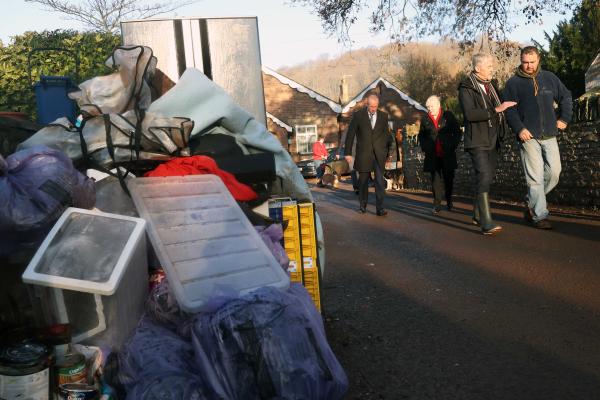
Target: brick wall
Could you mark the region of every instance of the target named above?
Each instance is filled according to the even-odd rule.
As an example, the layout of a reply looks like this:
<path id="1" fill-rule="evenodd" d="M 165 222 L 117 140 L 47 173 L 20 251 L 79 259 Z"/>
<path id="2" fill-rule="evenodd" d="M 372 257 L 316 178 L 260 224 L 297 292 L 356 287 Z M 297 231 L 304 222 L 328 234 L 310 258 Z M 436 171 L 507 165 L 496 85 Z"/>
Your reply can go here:
<path id="1" fill-rule="evenodd" d="M 289 151 L 288 137 L 288 133 L 286 129 L 280 126 L 275 123 L 269 118 L 267 118 L 267 128 L 270 133 L 277 137 L 283 148 Z"/>
<path id="2" fill-rule="evenodd" d="M 277 79 L 269 75 L 263 73 L 263 78 L 265 94 L 265 103 L 267 112 L 268 112 L 293 128 L 297 125 L 316 125 L 318 137 L 324 137 L 326 145 L 337 146 L 339 139 L 339 128 L 337 120 L 337 114 L 325 103 L 317 100 L 282 83 Z M 298 152 L 296 144 L 295 135 L 292 135 L 292 139 L 289 146 L 289 150 L 293 157 L 297 159 L 303 157 Z"/>
<path id="3" fill-rule="evenodd" d="M 548 201 L 554 205 L 593 209 L 600 209 L 600 112 L 595 111 L 591 112 L 577 111 L 580 109 L 593 110 L 586 105 L 578 104 L 575 108 L 577 112 L 576 121 L 563 133 L 557 137 L 561 155 L 562 169 L 559 185 L 548 195 Z M 526 191 L 526 186 L 517 144 L 512 134 L 503 142 L 495 178 L 490 195 L 495 199 L 513 201 L 522 201 Z M 404 161 L 405 187 L 431 191 L 430 174 L 423 172 L 423 155 L 416 140 L 410 140 L 403 143 Z M 456 172 L 455 185 L 455 194 L 473 196 L 474 178 L 470 157 L 464 152 L 462 142 L 457 152 L 459 166 Z"/>

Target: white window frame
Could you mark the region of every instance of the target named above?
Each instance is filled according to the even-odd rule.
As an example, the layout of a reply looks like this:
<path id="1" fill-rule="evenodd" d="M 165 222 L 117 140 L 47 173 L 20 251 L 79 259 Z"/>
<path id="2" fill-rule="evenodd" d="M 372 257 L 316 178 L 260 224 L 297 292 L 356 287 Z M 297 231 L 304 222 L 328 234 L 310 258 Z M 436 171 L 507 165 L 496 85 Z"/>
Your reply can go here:
<path id="1" fill-rule="evenodd" d="M 312 146 L 316 141 L 318 137 L 317 125 L 295 125 L 296 147 L 298 154 L 312 154 Z M 306 145 L 306 148 L 301 148 L 301 142 L 303 147 Z M 308 132 L 309 129 L 315 132 Z M 302 136 L 303 140 L 300 140 Z M 311 142 L 311 138 L 313 139 Z"/>

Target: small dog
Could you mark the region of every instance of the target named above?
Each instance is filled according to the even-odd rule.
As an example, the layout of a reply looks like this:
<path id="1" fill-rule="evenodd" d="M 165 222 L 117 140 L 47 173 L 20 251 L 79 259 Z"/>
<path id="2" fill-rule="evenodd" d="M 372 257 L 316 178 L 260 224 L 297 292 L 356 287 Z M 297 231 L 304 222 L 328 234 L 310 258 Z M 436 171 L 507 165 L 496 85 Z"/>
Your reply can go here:
<path id="1" fill-rule="evenodd" d="M 338 184 L 338 179 L 336 174 L 325 173 L 322 178 L 322 184 L 326 186 L 330 185 L 331 186 L 335 188 L 337 188 Z"/>
<path id="2" fill-rule="evenodd" d="M 404 174 L 402 168 L 387 170 L 384 173 L 384 178 L 386 179 L 387 185 L 386 190 L 390 190 L 395 191 L 400 190 L 404 188 Z"/>

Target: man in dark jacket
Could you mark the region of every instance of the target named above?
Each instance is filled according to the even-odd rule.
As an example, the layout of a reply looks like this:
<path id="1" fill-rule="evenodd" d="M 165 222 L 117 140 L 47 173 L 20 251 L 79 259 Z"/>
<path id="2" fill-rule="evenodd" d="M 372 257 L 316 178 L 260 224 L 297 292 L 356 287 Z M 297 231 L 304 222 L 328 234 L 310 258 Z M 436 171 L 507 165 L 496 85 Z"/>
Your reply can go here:
<path id="1" fill-rule="evenodd" d="M 359 172 L 359 212 L 365 214 L 368 200 L 368 185 L 370 174 L 374 171 L 376 194 L 376 214 L 381 217 L 387 214 L 383 207 L 386 185 L 383 173 L 392 138 L 389 133 L 388 122 L 388 113 L 378 110 L 379 100 L 377 94 L 370 94 L 367 98 L 367 107 L 354 113 L 345 140 L 345 156 L 349 164 L 354 165 L 354 169 Z M 355 160 L 351 157 L 355 136 L 356 142 Z"/>
<path id="2" fill-rule="evenodd" d="M 425 103 L 429 113 L 421 118 L 419 134 L 419 142 L 422 150 L 425 154 L 424 167 L 424 172 L 430 172 L 432 177 L 432 190 L 434 198 L 433 214 L 438 214 L 441 209 L 442 193 L 445 193 L 446 204 L 449 211 L 453 208 L 452 198 L 454 174 L 454 170 L 457 168 L 456 149 L 460 141 L 460 129 L 455 117 L 450 111 L 442 111 L 440 101 L 437 96 L 430 96 Z"/>
<path id="3" fill-rule="evenodd" d="M 551 229 L 551 223 L 547 220 L 548 214 L 546 196 L 558 183 L 561 170 L 560 156 L 556 136 L 559 130 L 564 130 L 571 119 L 573 107 L 571 93 L 554 74 L 539 67 L 540 53 L 536 47 L 530 46 L 521 49 L 521 63 L 516 73 L 507 83 L 504 93 L 505 98 L 518 103 L 516 107 L 507 111 L 507 119 L 512 131 L 518 136 L 520 152 L 528 189 L 526 201 L 525 219 L 536 227 L 542 229 Z M 558 104 L 558 118 L 554 108 L 554 103 Z"/>
<path id="4" fill-rule="evenodd" d="M 494 177 L 497 163 L 497 151 L 500 139 L 507 128 L 504 115 L 506 109 L 517 104 L 513 102 L 501 102 L 496 82 L 492 79 L 494 71 L 494 58 L 489 54 L 478 53 L 473 56 L 473 71 L 459 84 L 459 100 L 464 116 L 465 133 L 464 138 L 464 149 L 470 154 L 473 164 L 477 184 L 476 191 L 477 195 L 474 205 L 473 222 L 481 226 L 482 234 L 489 235 L 499 232 L 502 228 L 493 222 L 489 207 L 489 190 Z"/>

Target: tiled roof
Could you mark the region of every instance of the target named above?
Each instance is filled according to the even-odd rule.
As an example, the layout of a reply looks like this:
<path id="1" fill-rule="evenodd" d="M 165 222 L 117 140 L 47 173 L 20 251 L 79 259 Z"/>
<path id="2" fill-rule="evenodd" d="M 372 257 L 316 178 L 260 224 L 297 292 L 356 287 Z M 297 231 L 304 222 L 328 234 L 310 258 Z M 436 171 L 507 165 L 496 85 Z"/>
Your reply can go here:
<path id="1" fill-rule="evenodd" d="M 397 87 L 382 77 L 380 77 L 375 80 L 363 90 L 348 103 L 344 106 L 341 112 L 344 113 L 349 111 L 353 107 L 361 100 L 368 91 L 373 89 L 381 82 L 388 88 L 394 90 L 399 94 L 401 98 L 419 110 L 427 112 L 426 108 L 403 92 Z"/>
<path id="2" fill-rule="evenodd" d="M 286 124 L 271 114 L 267 112 L 266 113 L 267 118 L 272 120 L 275 124 L 285 129 L 289 132 L 292 132 L 292 127 Z"/>
<path id="3" fill-rule="evenodd" d="M 286 77 L 271 69 L 263 66 L 262 70 L 264 73 L 273 77 L 280 81 L 281 83 L 285 84 L 298 91 L 306 94 L 318 101 L 322 102 L 328 105 L 334 112 L 338 113 L 342 113 L 342 106 L 334 101 L 295 81 L 287 77 Z"/>

